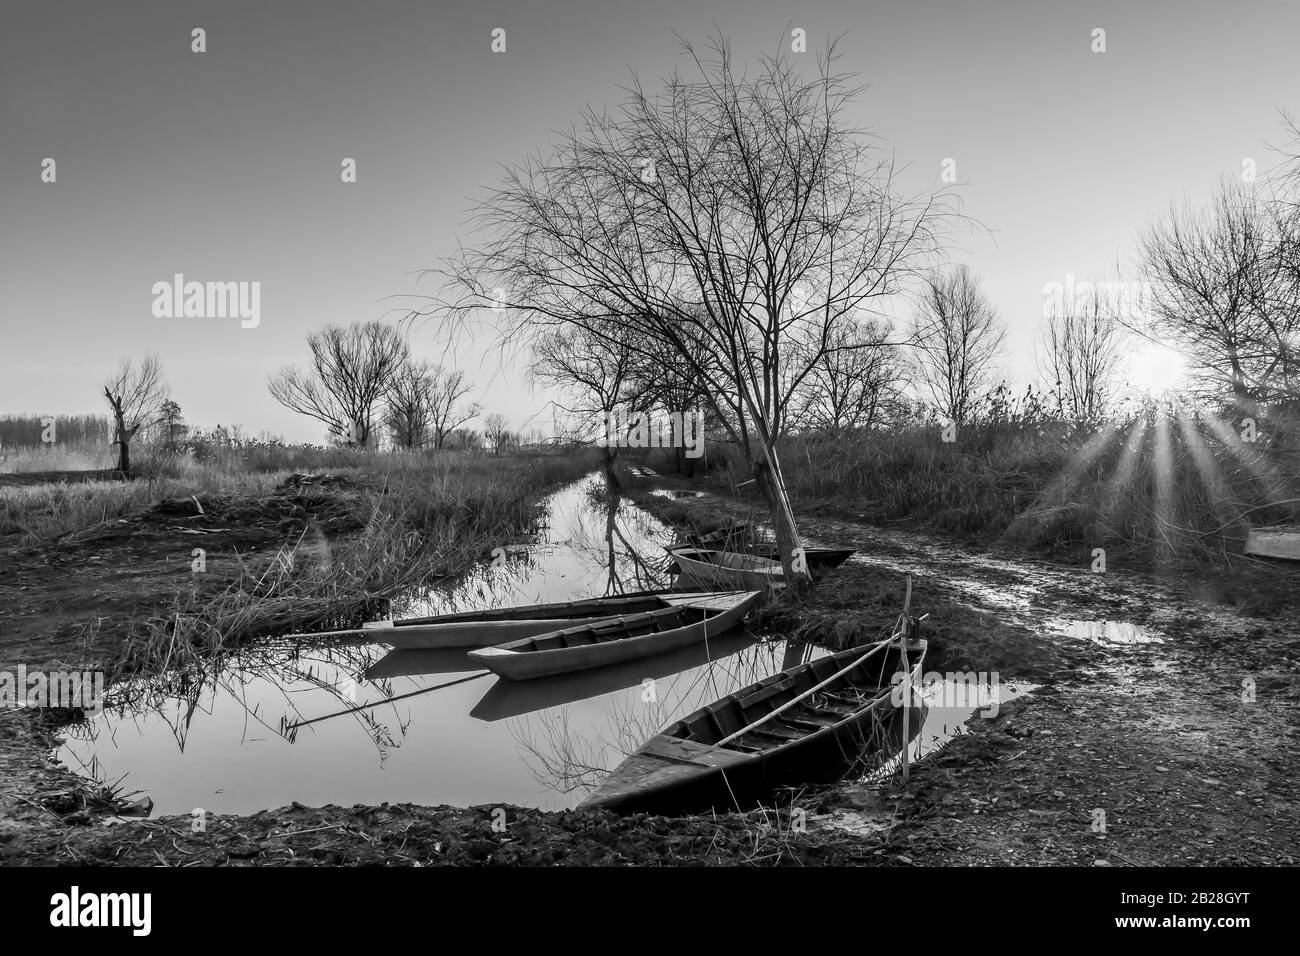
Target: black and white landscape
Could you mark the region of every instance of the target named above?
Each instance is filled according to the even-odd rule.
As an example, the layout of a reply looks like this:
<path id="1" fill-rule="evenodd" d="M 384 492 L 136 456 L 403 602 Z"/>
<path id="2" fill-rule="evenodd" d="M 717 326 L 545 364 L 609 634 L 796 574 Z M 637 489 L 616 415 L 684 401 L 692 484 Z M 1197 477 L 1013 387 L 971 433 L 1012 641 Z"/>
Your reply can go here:
<path id="1" fill-rule="evenodd" d="M 1300 840 L 1295 774 L 1300 536 L 1300 11 L 1284 3 L 1122 3 L 578 2 L 169 2 L 8 4 L 0 15 L 0 264 L 0 862 L 14 866 L 680 865 L 1139 868 L 1293 866 Z M 1140 916 L 1250 926 L 1247 898 L 1191 899 L 1212 884 L 1138 877 L 1076 910 L 1104 923 Z M 49 917 L 54 928 L 111 922 L 106 903 L 61 883 Z"/>

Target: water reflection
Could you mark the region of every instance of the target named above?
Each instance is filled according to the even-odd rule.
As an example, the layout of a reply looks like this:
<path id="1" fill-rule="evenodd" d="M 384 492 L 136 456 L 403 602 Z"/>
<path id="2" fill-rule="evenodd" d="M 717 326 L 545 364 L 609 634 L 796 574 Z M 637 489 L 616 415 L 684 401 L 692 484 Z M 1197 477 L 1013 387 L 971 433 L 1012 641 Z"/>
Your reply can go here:
<path id="1" fill-rule="evenodd" d="M 157 813 L 246 813 L 299 801 L 311 805 L 398 802 L 433 804 L 514 803 L 556 809 L 575 805 L 606 771 L 670 721 L 780 669 L 802 653 L 778 643 L 760 644 L 743 631 L 695 647 L 626 665 L 519 685 L 504 683 L 473 667 L 462 652 L 392 652 L 385 644 L 354 642 L 304 647 L 281 641 L 228 656 L 216 675 L 177 674 L 115 686 L 107 711 L 89 723 L 70 727 L 58 757 L 66 765 L 150 794 Z M 610 498 L 594 476 L 563 489 L 547 501 L 547 517 L 535 543 L 503 542 L 497 557 L 451 584 L 411 595 L 393 609 L 402 616 L 585 597 L 664 587 L 669 580 L 664 546 L 674 537 L 669 529 L 625 499 Z"/>

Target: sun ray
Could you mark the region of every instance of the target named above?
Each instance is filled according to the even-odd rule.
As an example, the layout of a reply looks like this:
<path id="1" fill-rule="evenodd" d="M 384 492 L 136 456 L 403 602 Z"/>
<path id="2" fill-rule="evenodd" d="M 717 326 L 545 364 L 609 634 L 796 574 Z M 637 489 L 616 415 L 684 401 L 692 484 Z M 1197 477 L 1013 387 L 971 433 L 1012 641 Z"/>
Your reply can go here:
<path id="1" fill-rule="evenodd" d="M 1240 520 L 1239 502 L 1232 498 L 1233 493 L 1198 429 L 1196 420 L 1186 415 L 1180 414 L 1177 421 L 1185 445 L 1204 486 L 1209 493 L 1212 511 L 1222 527 Z"/>
<path id="2" fill-rule="evenodd" d="M 1138 457 L 1143 446 L 1148 424 L 1145 416 L 1138 416 L 1131 425 L 1124 446 L 1114 471 L 1107 483 L 1103 508 L 1107 517 L 1113 517 L 1118 508 L 1122 491 L 1132 483 Z"/>
<path id="3" fill-rule="evenodd" d="M 1047 512 L 1054 510 L 1077 485 L 1083 474 L 1109 444 L 1118 431 L 1115 425 L 1108 423 L 1091 436 L 1075 454 L 1060 473 L 1047 484 L 1025 511 L 1020 514 L 1004 532 L 1004 536 L 1015 537 L 1025 530 L 1026 525 L 1040 526 Z"/>
<path id="4" fill-rule="evenodd" d="M 1176 529 L 1174 521 L 1174 489 L 1173 458 L 1170 434 L 1170 416 L 1158 412 L 1156 419 L 1153 454 L 1154 493 L 1153 500 L 1153 519 L 1156 543 L 1157 560 L 1168 559 L 1174 551 L 1174 543 L 1170 537 L 1170 532 Z"/>
<path id="5" fill-rule="evenodd" d="M 1288 486 L 1288 479 L 1279 473 L 1275 467 L 1268 463 L 1261 463 L 1257 455 L 1246 450 L 1245 444 L 1226 422 L 1216 418 L 1211 418 L 1206 421 L 1208 429 L 1236 460 L 1245 468 L 1261 487 L 1261 491 L 1270 504 L 1279 504 L 1293 496 Z"/>

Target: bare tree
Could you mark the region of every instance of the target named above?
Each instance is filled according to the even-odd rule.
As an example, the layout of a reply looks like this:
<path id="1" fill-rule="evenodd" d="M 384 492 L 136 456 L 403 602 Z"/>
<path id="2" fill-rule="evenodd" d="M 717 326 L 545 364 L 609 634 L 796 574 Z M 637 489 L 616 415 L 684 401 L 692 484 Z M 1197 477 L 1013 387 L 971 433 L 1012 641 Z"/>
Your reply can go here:
<path id="1" fill-rule="evenodd" d="M 979 397 L 987 388 L 993 363 L 1002 349 L 1005 333 L 998 316 L 981 290 L 974 274 L 964 265 L 955 268 L 933 272 L 927 277 L 924 290 L 918 302 L 912 335 L 919 391 L 947 420 L 959 426 L 967 422 Z"/>
<path id="2" fill-rule="evenodd" d="M 137 364 L 129 359 L 123 359 L 116 370 L 104 383 L 103 392 L 110 409 L 112 422 L 113 442 L 118 448 L 117 469 L 129 477 L 131 473 L 130 444 L 140 429 L 156 423 L 159 419 L 163 405 L 169 399 L 169 390 L 164 380 L 160 360 L 155 356 L 147 355 Z"/>
<path id="3" fill-rule="evenodd" d="M 395 372 L 386 392 L 384 402 L 384 422 L 396 447 L 410 449 L 423 447 L 429 439 L 431 423 L 431 393 L 436 372 L 428 362 L 408 359 Z"/>
<path id="4" fill-rule="evenodd" d="M 1041 376 L 1047 390 L 1055 397 L 1058 412 L 1076 421 L 1092 421 L 1101 417 L 1110 398 L 1120 357 L 1121 327 L 1118 320 L 1116 303 L 1109 300 L 1105 292 L 1109 283 L 1082 283 L 1072 300 L 1046 302 L 1039 363 Z"/>
<path id="5" fill-rule="evenodd" d="M 1147 335 L 1155 335 L 1180 348 L 1203 386 L 1214 391 L 1229 391 L 1242 413 L 1255 416 L 1289 359 L 1288 344 L 1300 330 L 1300 316 L 1286 287 L 1288 279 L 1284 237 L 1277 234 L 1285 219 L 1272 214 L 1252 186 L 1224 180 L 1208 207 L 1174 206 L 1140 238 L 1144 272 L 1155 288 L 1150 317 L 1135 330 Z"/>
<path id="6" fill-rule="evenodd" d="M 330 326 L 307 336 L 312 358 L 310 372 L 287 365 L 269 380 L 270 394 L 285 407 L 325 423 L 332 434 L 341 441 L 363 447 L 370 446 L 376 409 L 408 357 L 407 346 L 399 332 L 392 327 L 371 321 L 344 327 Z"/>
<path id="7" fill-rule="evenodd" d="M 483 448 L 483 436 L 479 431 L 472 429 L 458 428 L 447 437 L 447 447 L 458 448 L 469 450 L 477 450 Z"/>
<path id="8" fill-rule="evenodd" d="M 575 325 L 558 327 L 539 336 L 533 344 L 534 364 L 530 372 L 534 381 L 560 388 L 564 401 L 556 401 L 557 407 L 574 415 L 587 426 L 582 429 L 586 438 L 593 426 L 597 431 L 596 441 L 602 449 L 602 465 L 610 491 L 618 491 L 619 483 L 614 467 L 618 448 L 604 441 L 608 436 L 602 423 L 611 420 L 620 405 L 635 405 L 645 390 L 632 382 L 638 355 L 618 326 L 603 328 L 595 322 L 590 327 Z"/>
<path id="9" fill-rule="evenodd" d="M 488 442 L 492 447 L 495 454 L 499 455 L 503 448 L 507 447 L 514 438 L 514 434 L 505 415 L 498 413 L 490 413 L 484 417 L 484 434 Z"/>
<path id="10" fill-rule="evenodd" d="M 429 413 L 435 448 L 442 449 L 448 436 L 481 412 L 481 405 L 476 402 L 465 404 L 462 400 L 468 395 L 472 388 L 460 370 L 438 368 L 433 376 L 429 393 Z"/>
<path id="11" fill-rule="evenodd" d="M 770 508 L 788 580 L 808 580 L 790 557 L 799 540 L 776 451 L 792 395 L 813 370 L 820 341 L 867 302 L 895 291 L 935 247 L 943 197 L 902 198 L 895 190 L 891 158 L 844 119 L 856 91 L 836 71 L 833 44 L 807 80 L 782 56 L 764 58 L 752 74 L 736 67 L 724 39 L 716 38 L 705 56 L 684 45 L 698 77 L 670 76 L 662 92 L 647 92 L 635 78 L 618 114 L 588 112 L 548 157 L 513 170 L 480 207 L 476 224 L 486 236 L 482 245 L 462 252 L 441 271 L 454 282 L 433 311 L 467 320 L 490 306 L 499 309 L 507 338 L 559 326 L 618 326 L 649 364 L 668 354 L 681 358 L 731 437 L 753 466 L 758 488 Z"/>
<path id="12" fill-rule="evenodd" d="M 796 417 L 800 425 L 835 435 L 851 429 L 873 427 L 896 412 L 900 401 L 901 359 L 896 345 L 889 342 L 890 327 L 882 322 L 860 321 L 834 329 L 828 338 L 827 347 L 821 352 L 801 398 Z"/>

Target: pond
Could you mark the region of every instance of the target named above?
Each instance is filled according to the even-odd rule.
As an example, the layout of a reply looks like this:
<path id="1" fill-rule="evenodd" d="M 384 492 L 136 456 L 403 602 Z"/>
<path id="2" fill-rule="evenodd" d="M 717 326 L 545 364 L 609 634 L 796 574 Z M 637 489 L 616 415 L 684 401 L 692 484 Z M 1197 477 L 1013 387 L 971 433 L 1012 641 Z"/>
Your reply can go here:
<path id="1" fill-rule="evenodd" d="M 630 752 L 669 723 L 724 695 L 822 651 L 737 630 L 698 646 L 625 665 L 524 683 L 504 682 L 475 667 L 462 651 L 394 651 L 382 643 L 346 642 L 304 647 L 283 640 L 231 655 L 217 674 L 199 682 L 177 675 L 119 689 L 124 699 L 145 702 L 106 710 L 91 721 L 68 728 L 57 758 L 70 769 L 152 798 L 154 814 L 249 813 L 291 804 L 342 805 L 410 802 L 428 805 L 516 804 L 554 810 L 575 806 Z M 611 501 L 594 475 L 554 493 L 545 503 L 547 516 L 533 542 L 503 543 L 493 558 L 454 583 L 409 596 L 394 611 L 401 617 L 666 587 L 670 579 L 664 546 L 675 537 L 669 528 L 625 499 Z M 918 757 L 960 730 L 972 708 L 932 707 L 915 749 Z"/>

